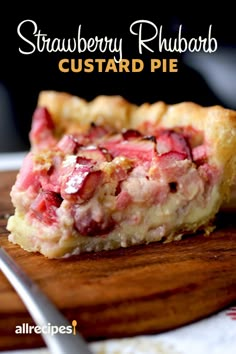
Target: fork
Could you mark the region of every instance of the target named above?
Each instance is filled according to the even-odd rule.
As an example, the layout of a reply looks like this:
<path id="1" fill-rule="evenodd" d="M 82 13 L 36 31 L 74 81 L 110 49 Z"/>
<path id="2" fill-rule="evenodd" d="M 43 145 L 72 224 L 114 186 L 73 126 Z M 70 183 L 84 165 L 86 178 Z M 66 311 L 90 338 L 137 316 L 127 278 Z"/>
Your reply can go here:
<path id="1" fill-rule="evenodd" d="M 86 342 L 79 333 L 75 332 L 75 326 L 78 322 L 76 320 L 72 321 L 72 324 L 68 321 L 40 289 L 36 283 L 32 281 L 4 249 L 0 246 L 0 268 L 6 277 L 18 294 L 28 310 L 35 323 L 42 328 L 44 326 L 48 326 L 48 324 L 56 324 L 56 326 L 69 326 L 73 327 L 73 333 L 55 333 L 54 335 L 43 333 L 41 334 L 51 354 L 92 354 Z"/>

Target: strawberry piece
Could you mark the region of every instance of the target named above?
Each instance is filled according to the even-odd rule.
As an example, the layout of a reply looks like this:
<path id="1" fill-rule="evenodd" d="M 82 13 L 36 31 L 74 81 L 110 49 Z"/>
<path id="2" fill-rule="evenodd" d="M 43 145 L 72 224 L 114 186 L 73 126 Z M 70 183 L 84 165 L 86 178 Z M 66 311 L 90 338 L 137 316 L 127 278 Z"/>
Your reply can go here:
<path id="1" fill-rule="evenodd" d="M 33 216 L 42 222 L 49 224 L 56 222 L 57 218 L 56 213 L 57 208 L 59 208 L 61 204 L 62 200 L 62 199 L 59 194 L 57 194 L 51 191 L 44 191 L 42 190 L 38 195 L 34 201 L 31 206 L 31 211 Z"/>
<path id="2" fill-rule="evenodd" d="M 157 150 L 160 155 L 173 151 L 184 154 L 190 159 L 191 159 L 191 150 L 186 139 L 185 139 L 183 135 L 171 130 L 167 130 L 160 133 L 160 134 L 157 138 Z"/>
<path id="3" fill-rule="evenodd" d="M 75 222 L 75 226 L 81 235 L 88 236 L 100 236 L 105 234 L 111 231 L 114 227 L 114 222 L 110 222 L 110 223 L 104 225 L 103 223 L 96 222 L 96 221 L 90 218 L 86 219 L 83 219 L 82 223 L 81 220 Z"/>
<path id="4" fill-rule="evenodd" d="M 86 236 L 99 236 L 104 235 L 110 231 L 115 227 L 115 223 L 111 216 L 107 215 L 102 214 L 104 213 L 99 213 L 99 217 L 94 211 L 90 209 L 88 209 L 84 212 L 81 213 L 79 209 L 75 207 L 72 211 L 72 215 L 73 215 L 75 221 L 74 226 L 81 235 Z"/>
<path id="5" fill-rule="evenodd" d="M 126 140 L 137 138 L 141 137 L 142 135 L 138 130 L 130 129 L 126 130 L 125 129 L 122 133 L 123 138 Z"/>
<path id="6" fill-rule="evenodd" d="M 54 123 L 47 109 L 43 107 L 38 107 L 35 111 L 33 115 L 32 121 L 32 125 L 31 130 L 29 135 L 31 143 L 41 147 L 51 146 L 55 144 L 55 140 L 53 136 L 54 124 Z"/>

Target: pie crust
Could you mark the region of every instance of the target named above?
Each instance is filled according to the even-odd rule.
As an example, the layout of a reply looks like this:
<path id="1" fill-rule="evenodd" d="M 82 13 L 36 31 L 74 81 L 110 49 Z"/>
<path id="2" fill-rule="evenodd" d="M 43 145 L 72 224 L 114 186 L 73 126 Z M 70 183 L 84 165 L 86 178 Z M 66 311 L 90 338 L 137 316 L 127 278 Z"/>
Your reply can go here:
<path id="1" fill-rule="evenodd" d="M 230 189 L 236 176 L 236 112 L 219 106 L 203 107 L 193 102 L 186 102 L 170 105 L 163 102 L 147 103 L 138 106 L 119 96 L 99 96 L 89 102 L 83 99 L 64 92 L 44 91 L 39 93 L 38 106 L 47 110 L 53 122 L 53 127 L 45 130 L 43 134 L 34 133 L 37 129 L 33 125 L 30 133 L 31 149 L 19 173 L 10 195 L 16 212 L 9 219 L 7 227 L 10 232 L 9 241 L 18 244 L 27 251 L 40 252 L 48 258 L 66 257 L 83 252 L 107 250 L 158 241 L 167 242 L 180 239 L 184 234 L 193 234 L 202 229 L 207 235 L 212 231 L 215 217 L 224 201 L 228 198 Z M 87 183 L 85 191 L 74 191 L 74 170 L 57 176 L 60 187 L 56 186 L 55 177 L 52 188 L 41 175 L 50 175 L 56 156 L 60 155 L 60 168 L 74 163 L 74 167 L 88 162 L 87 151 L 96 147 L 100 144 L 99 149 L 105 149 L 111 157 L 106 161 L 93 161 L 91 183 Z M 60 151 L 69 147 L 62 142 L 63 137 L 74 136 L 84 137 L 92 126 L 109 128 L 108 138 L 97 138 L 85 146 L 79 143 L 76 152 Z M 158 151 L 159 134 L 169 141 L 176 138 L 176 146 L 167 151 Z M 35 201 L 40 193 L 44 193 L 43 208 L 52 202 L 53 206 L 38 215 L 39 204 L 35 208 Z M 131 134 L 131 139 L 113 144 L 112 138 L 125 133 Z M 154 155 L 146 163 L 145 156 L 152 143 L 157 145 Z M 184 156 L 181 147 L 188 149 L 182 139 L 188 141 L 191 157 Z M 32 183 L 25 183 L 29 163 L 31 172 Z M 134 131 L 140 133 L 141 137 L 133 140 L 132 135 Z M 55 211 L 55 218 L 51 218 L 51 210 Z M 73 174 L 73 182 L 69 184 L 68 180 Z M 118 176 L 118 169 L 123 173 L 122 177 Z M 89 214 L 91 224 L 86 225 Z M 127 145 L 129 149 L 123 154 L 123 150 Z M 52 193 L 55 193 L 61 197 L 52 197 Z M 144 149 L 142 154 L 142 144 L 145 139 Z M 136 149 L 140 150 L 135 159 Z M 64 180 L 64 189 L 61 193 L 62 185 Z M 176 175 L 176 181 L 171 179 Z"/>

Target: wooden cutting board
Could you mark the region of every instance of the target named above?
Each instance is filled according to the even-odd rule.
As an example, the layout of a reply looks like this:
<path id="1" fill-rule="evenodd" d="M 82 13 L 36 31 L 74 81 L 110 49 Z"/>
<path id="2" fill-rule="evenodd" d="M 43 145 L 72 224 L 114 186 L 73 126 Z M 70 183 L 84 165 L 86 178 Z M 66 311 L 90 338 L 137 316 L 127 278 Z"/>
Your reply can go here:
<path id="1" fill-rule="evenodd" d="M 181 241 L 167 244 L 154 243 L 144 246 L 137 246 L 126 249 L 82 255 L 63 260 L 49 260 L 39 254 L 27 253 L 19 247 L 8 242 L 7 237 L 8 233 L 5 228 L 8 215 L 14 211 L 9 197 L 10 189 L 15 180 L 16 172 L 5 172 L 0 174 L 0 243 L 23 269 L 40 287 L 65 315 L 69 321 L 76 320 L 78 324 L 77 328 L 86 339 L 90 341 L 108 338 L 115 338 L 145 334 L 157 333 L 187 324 L 205 317 L 236 302 L 236 211 L 232 209 L 219 213 L 216 222 L 217 228 L 208 238 L 201 235 L 190 236 Z M 15 326 L 24 323 L 34 324 L 25 307 L 18 296 L 4 276 L 0 272 L 0 349 L 30 348 L 44 345 L 40 335 L 15 335 Z"/>

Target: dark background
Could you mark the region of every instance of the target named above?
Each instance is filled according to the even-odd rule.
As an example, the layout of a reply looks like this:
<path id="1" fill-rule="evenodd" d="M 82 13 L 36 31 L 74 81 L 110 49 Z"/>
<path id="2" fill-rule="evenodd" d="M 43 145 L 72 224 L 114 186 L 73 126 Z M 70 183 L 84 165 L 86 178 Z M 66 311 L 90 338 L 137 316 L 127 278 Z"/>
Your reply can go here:
<path id="1" fill-rule="evenodd" d="M 145 52 L 140 56 L 138 52 L 137 38 L 130 33 L 129 28 L 132 22 L 143 19 L 151 21 L 158 26 L 162 25 L 165 37 L 176 37 L 180 23 L 183 25 L 183 35 L 189 38 L 207 35 L 210 23 L 212 26 L 212 35 L 217 39 L 219 48 L 217 52 L 212 54 L 204 54 L 209 59 L 214 59 L 222 49 L 236 50 L 236 33 L 233 15 L 234 11 L 228 7 L 223 10 L 215 5 L 214 10 L 209 13 L 205 13 L 204 9 L 192 3 L 185 13 L 180 9 L 176 10 L 168 4 L 165 8 L 160 8 L 157 3 L 156 9 L 147 3 L 143 7 L 138 6 L 128 11 L 125 3 L 112 3 L 105 7 L 100 4 L 96 8 L 90 2 L 84 5 L 71 3 L 59 5 L 50 10 L 47 5 L 35 4 L 32 8 L 20 6 L 20 10 L 10 8 L 1 14 L 1 33 L 0 82 L 4 90 L 4 94 L 10 107 L 1 112 L 0 120 L 12 121 L 12 127 L 17 131 L 17 137 L 12 138 L 8 131 L 4 134 L 8 144 L 2 145 L 2 151 L 15 150 L 23 150 L 29 148 L 28 134 L 30 129 L 32 114 L 37 103 L 38 94 L 42 90 L 55 90 L 69 92 L 89 100 L 101 94 L 110 95 L 120 95 L 137 104 L 162 100 L 168 103 L 177 103 L 183 101 L 193 101 L 205 106 L 219 104 L 236 110 L 235 101 L 226 102 L 212 89 L 202 72 L 192 66 L 191 61 L 194 57 L 194 53 L 188 55 L 187 62 L 185 56 L 175 53 L 159 53 L 157 39 L 150 43 L 156 53 Z M 105 36 L 123 38 L 123 59 L 141 58 L 146 64 L 150 58 L 178 58 L 178 73 L 163 73 L 159 70 L 152 74 L 147 65 L 145 71 L 138 73 L 99 73 L 95 71 L 91 73 L 63 73 L 58 70 L 58 61 L 63 57 L 80 58 L 111 58 L 108 53 L 81 54 L 73 53 L 69 55 L 65 53 L 36 53 L 29 55 L 20 54 L 18 48 L 23 46 L 23 42 L 17 34 L 17 27 L 19 23 L 26 19 L 34 20 L 43 33 L 47 33 L 49 37 L 72 37 L 76 35 L 79 24 L 82 24 L 82 34 L 87 39 L 96 35 L 100 37 Z M 236 70 L 231 76 L 236 80 Z M 6 23 L 3 25 L 3 17 Z M 14 140 L 9 144 L 10 139 Z"/>

